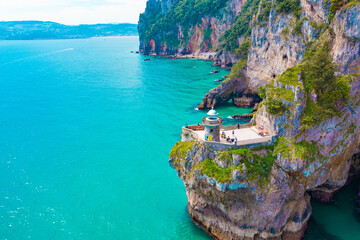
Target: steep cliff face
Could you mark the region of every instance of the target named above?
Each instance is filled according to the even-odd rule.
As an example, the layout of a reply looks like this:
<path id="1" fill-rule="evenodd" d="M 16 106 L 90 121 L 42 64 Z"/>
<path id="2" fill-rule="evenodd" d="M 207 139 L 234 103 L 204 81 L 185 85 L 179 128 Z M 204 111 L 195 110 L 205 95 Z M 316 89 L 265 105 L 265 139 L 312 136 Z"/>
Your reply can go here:
<path id="1" fill-rule="evenodd" d="M 261 103 L 252 123 L 260 126 L 276 137 L 273 145 L 254 148 L 243 148 L 226 151 L 216 151 L 205 143 L 193 142 L 179 142 L 172 150 L 169 162 L 184 182 L 187 191 L 189 212 L 194 221 L 217 239 L 301 239 L 306 229 L 306 225 L 311 213 L 310 196 L 324 202 L 331 202 L 333 196 L 352 176 L 360 171 L 359 157 L 360 151 L 360 68 L 360 5 L 356 1 L 331 11 L 322 0 L 310 1 L 302 0 L 300 14 L 280 14 L 278 10 L 271 9 L 267 20 L 252 28 L 250 49 L 246 60 L 234 66 L 228 80 L 209 92 L 200 106 L 204 108 L 233 99 L 259 94 L 265 100 Z"/>
<path id="2" fill-rule="evenodd" d="M 200 56 L 204 53 L 220 51 L 221 47 L 219 39 L 223 33 L 231 27 L 240 11 L 245 0 L 232 0 L 228 1 L 224 0 L 217 1 L 213 0 L 194 1 L 190 0 L 183 1 L 165 0 L 148 0 L 145 12 L 140 15 L 139 23 L 140 49 L 144 54 L 177 55 L 192 54 L 196 56 Z M 230 66 L 238 60 L 231 54 L 226 53 L 217 55 L 204 55 L 212 60 L 216 60 L 218 65 Z M 194 14 L 187 14 L 190 12 Z"/>
<path id="3" fill-rule="evenodd" d="M 203 101 L 200 105 L 200 108 L 210 108 L 219 103 L 216 99 L 223 99 L 223 103 L 232 99 L 236 104 L 236 96 L 240 96 L 251 93 L 253 97 L 257 95 L 259 86 L 265 85 L 288 68 L 298 64 L 302 59 L 308 43 L 317 39 L 323 27 L 327 25 L 327 20 L 326 8 L 323 1 L 313 1 L 301 0 L 300 5 L 302 10 L 299 16 L 291 12 L 285 14 L 275 8 L 271 9 L 268 14 L 268 19 L 261 21 L 257 20 L 257 22 L 252 29 L 251 34 L 251 45 L 247 59 L 247 63 L 241 71 L 245 72 L 246 78 L 241 82 L 245 82 L 247 94 L 237 88 L 233 88 L 233 98 L 216 94 L 213 89 L 204 97 Z M 222 90 L 216 92 L 228 92 L 227 86 L 218 86 Z M 239 82 L 238 78 L 243 78 L 243 74 L 234 78 L 234 83 Z M 261 14 L 264 9 L 260 7 L 257 19 L 261 16 Z M 238 72 L 238 69 L 233 69 L 235 76 Z"/>
<path id="4" fill-rule="evenodd" d="M 179 176 L 184 182 L 186 187 L 188 200 L 188 210 L 192 218 L 211 235 L 218 239 L 300 239 L 306 229 L 306 223 L 310 216 L 311 208 L 309 195 L 303 193 L 303 188 L 294 178 L 275 165 L 271 147 L 252 149 L 239 149 L 227 152 L 216 152 L 204 144 L 184 142 L 177 145 L 190 144 L 189 150 L 183 156 L 178 152 L 174 151 L 170 159 L 170 163 L 177 171 Z"/>

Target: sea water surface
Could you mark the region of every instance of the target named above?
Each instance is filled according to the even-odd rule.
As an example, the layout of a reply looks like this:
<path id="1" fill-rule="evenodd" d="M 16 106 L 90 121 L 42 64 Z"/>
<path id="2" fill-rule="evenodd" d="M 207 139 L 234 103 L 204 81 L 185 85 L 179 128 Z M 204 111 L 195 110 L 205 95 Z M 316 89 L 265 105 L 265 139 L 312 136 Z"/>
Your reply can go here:
<path id="1" fill-rule="evenodd" d="M 216 68 L 210 63 L 192 59 L 182 60 L 153 57 L 148 62 L 144 62 L 145 57 L 131 52 L 138 49 L 138 37 L 121 38 L 100 38 L 80 40 L 22 41 L 0 41 L 0 239 L 206 239 L 210 238 L 193 224 L 186 211 L 186 198 L 184 185 L 168 163 L 168 155 L 172 146 L 180 139 L 181 125 L 199 123 L 206 112 L 194 110 L 208 90 L 218 85 L 214 80 L 223 77 L 228 71 Z M 354 215 L 352 201 L 355 191 L 353 186 L 348 192 L 340 206 L 315 205 L 313 218 L 310 224 L 307 239 L 330 239 L 358 239 L 360 226 Z M 250 113 L 251 109 L 234 108 L 230 104 L 216 109 L 226 120 L 226 124 L 237 123 L 225 117 L 236 114 Z M 346 223 L 336 228 L 333 221 L 340 216 Z M 214 69 L 220 70 L 219 74 L 209 74 Z"/>

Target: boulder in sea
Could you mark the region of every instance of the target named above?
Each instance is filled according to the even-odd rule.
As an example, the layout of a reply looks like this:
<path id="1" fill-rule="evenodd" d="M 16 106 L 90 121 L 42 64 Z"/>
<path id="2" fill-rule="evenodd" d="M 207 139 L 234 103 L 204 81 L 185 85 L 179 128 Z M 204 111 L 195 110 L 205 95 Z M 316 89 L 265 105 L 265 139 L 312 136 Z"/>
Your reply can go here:
<path id="1" fill-rule="evenodd" d="M 220 79 L 214 81 L 216 82 L 222 82 L 226 79 L 222 78 Z"/>
<path id="2" fill-rule="evenodd" d="M 212 73 L 217 73 L 221 72 L 217 70 L 213 70 L 213 71 L 210 72 Z"/>
<path id="3" fill-rule="evenodd" d="M 146 59 L 143 61 L 150 61 L 150 59 Z"/>
<path id="4" fill-rule="evenodd" d="M 253 118 L 254 114 L 255 113 L 249 113 L 251 114 L 236 115 L 232 116 L 232 119 L 249 119 Z"/>

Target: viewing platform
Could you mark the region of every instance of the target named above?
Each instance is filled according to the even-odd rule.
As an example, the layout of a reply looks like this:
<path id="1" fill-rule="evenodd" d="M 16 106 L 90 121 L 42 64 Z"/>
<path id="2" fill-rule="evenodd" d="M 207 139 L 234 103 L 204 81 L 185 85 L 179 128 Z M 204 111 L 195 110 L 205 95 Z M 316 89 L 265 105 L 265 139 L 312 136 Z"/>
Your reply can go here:
<path id="1" fill-rule="evenodd" d="M 240 148 L 245 147 L 253 147 L 263 145 L 269 145 L 273 143 L 274 136 L 270 135 L 260 127 L 249 124 L 240 124 L 229 126 L 222 126 L 223 121 L 221 117 L 217 117 L 217 114 L 215 110 L 212 110 L 207 114 L 210 115 L 203 118 L 203 125 L 197 125 L 187 126 L 182 128 L 182 141 L 191 141 L 193 140 L 202 142 L 208 144 L 216 150 L 224 150 Z"/>

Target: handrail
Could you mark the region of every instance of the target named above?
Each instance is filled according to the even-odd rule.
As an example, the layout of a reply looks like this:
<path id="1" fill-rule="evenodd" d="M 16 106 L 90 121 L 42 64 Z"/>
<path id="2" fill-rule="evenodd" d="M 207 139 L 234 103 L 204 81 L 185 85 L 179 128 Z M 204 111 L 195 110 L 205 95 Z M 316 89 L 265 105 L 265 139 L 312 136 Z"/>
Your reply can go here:
<path id="1" fill-rule="evenodd" d="M 227 126 L 222 125 L 221 128 L 221 130 L 226 130 L 224 131 L 232 130 L 248 128 L 252 127 L 252 124 L 250 123 L 246 124 L 238 124 Z M 194 131 L 200 131 L 204 130 L 205 125 L 191 125 L 184 128 L 190 129 Z"/>
<path id="2" fill-rule="evenodd" d="M 239 124 L 227 126 L 222 126 L 221 130 L 225 130 L 226 131 L 240 129 L 249 128 L 253 125 L 250 123 L 246 124 Z"/>
<path id="3" fill-rule="evenodd" d="M 200 131 L 204 130 L 204 125 L 193 125 L 189 126 L 185 127 L 185 128 L 195 131 Z"/>

